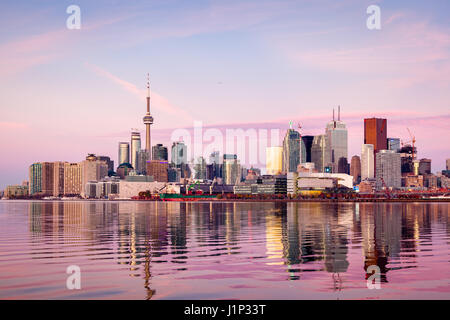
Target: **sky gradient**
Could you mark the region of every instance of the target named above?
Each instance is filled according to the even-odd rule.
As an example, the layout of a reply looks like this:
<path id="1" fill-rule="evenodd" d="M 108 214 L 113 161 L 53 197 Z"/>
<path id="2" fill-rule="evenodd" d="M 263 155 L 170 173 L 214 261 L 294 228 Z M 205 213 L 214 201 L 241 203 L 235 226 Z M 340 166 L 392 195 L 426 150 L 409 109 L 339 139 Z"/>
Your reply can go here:
<path id="1" fill-rule="evenodd" d="M 419 158 L 431 158 L 433 172 L 445 169 L 445 159 L 450 157 L 448 142 L 450 134 L 450 26 L 448 1 L 325 1 L 260 1 L 76 1 L 29 1 L 25 2 L 3 1 L 0 16 L 0 131 L 1 165 L 0 188 L 28 179 L 28 165 L 40 161 L 82 161 L 88 153 L 110 156 L 117 163 L 117 146 L 119 141 L 130 141 L 130 128 L 138 128 L 144 133 L 142 118 L 145 113 L 145 76 L 150 73 L 152 93 L 151 110 L 155 120 L 152 130 L 152 144 L 163 143 L 169 146 L 170 134 L 174 129 L 193 127 L 193 121 L 202 121 L 205 128 L 279 128 L 284 133 L 291 121 L 303 123 L 303 134 L 321 134 L 331 117 L 333 107 L 341 106 L 342 118 L 349 130 L 349 158 L 360 153 L 363 140 L 363 118 L 376 116 L 388 118 L 388 136 L 409 140 L 408 128 L 416 135 Z M 66 7 L 75 3 L 81 7 L 81 30 L 66 29 Z M 368 30 L 366 7 L 376 3 L 381 9 L 381 30 Z"/>

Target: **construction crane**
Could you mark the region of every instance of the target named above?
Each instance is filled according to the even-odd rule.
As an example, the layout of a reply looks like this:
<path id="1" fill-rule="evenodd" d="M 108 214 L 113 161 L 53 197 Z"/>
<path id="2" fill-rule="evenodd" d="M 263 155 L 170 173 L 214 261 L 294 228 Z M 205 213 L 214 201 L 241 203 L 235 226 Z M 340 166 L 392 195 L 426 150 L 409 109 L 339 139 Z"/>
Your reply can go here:
<path id="1" fill-rule="evenodd" d="M 381 177 L 381 181 L 384 188 L 384 190 L 388 199 L 392 198 L 391 197 L 391 195 L 389 189 L 386 184 L 383 177 Z"/>
<path id="2" fill-rule="evenodd" d="M 407 128 L 408 132 L 410 136 L 411 140 L 410 142 L 412 143 L 412 160 L 415 160 L 415 144 L 416 140 L 414 135 L 411 132 L 409 128 Z"/>

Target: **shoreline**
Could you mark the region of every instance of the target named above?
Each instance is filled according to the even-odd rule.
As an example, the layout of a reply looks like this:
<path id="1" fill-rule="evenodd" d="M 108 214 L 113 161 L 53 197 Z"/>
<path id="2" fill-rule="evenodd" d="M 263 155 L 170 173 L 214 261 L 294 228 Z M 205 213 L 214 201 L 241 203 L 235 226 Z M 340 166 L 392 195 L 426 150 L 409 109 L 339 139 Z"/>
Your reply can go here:
<path id="1" fill-rule="evenodd" d="M 209 199 L 187 200 L 170 200 L 148 199 L 115 199 L 111 200 L 107 199 L 64 199 L 66 200 L 58 199 L 0 199 L 0 201 L 23 201 L 56 202 L 67 202 L 76 201 L 81 202 L 85 201 L 92 202 L 98 201 L 107 202 L 127 202 L 131 201 L 136 202 L 180 202 L 184 203 L 189 202 L 237 202 L 293 202 L 297 203 L 302 202 L 343 203 L 380 202 L 443 202 L 441 203 L 450 202 L 450 198 L 422 199 L 387 199 L 382 198 L 378 199 Z"/>

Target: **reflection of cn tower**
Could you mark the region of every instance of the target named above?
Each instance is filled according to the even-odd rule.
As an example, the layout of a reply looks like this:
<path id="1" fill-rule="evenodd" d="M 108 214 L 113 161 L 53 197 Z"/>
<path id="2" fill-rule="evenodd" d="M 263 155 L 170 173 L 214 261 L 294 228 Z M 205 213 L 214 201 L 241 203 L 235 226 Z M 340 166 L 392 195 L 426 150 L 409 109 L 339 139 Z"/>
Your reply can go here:
<path id="1" fill-rule="evenodd" d="M 146 127 L 146 151 L 148 155 L 148 160 L 151 160 L 151 136 L 150 132 L 151 126 L 153 123 L 153 118 L 150 113 L 150 89 L 149 74 L 147 74 L 147 112 L 143 119 L 143 121 Z"/>

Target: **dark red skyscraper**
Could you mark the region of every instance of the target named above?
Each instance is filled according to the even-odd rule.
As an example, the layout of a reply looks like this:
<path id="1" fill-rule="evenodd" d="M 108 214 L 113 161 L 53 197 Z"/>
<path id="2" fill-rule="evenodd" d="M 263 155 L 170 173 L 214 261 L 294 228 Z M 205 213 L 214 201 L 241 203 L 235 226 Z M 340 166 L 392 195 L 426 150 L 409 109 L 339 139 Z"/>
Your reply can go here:
<path id="1" fill-rule="evenodd" d="M 368 119 L 364 119 L 364 144 L 372 144 L 374 147 L 374 152 L 376 153 L 380 150 L 388 150 L 387 143 L 387 120 L 379 118 L 370 118 Z"/>
<path id="2" fill-rule="evenodd" d="M 374 147 L 374 172 L 376 173 L 377 164 L 376 163 L 376 154 L 381 150 L 388 150 L 387 141 L 387 120 L 379 118 L 369 118 L 364 120 L 364 144 L 372 144 Z"/>

